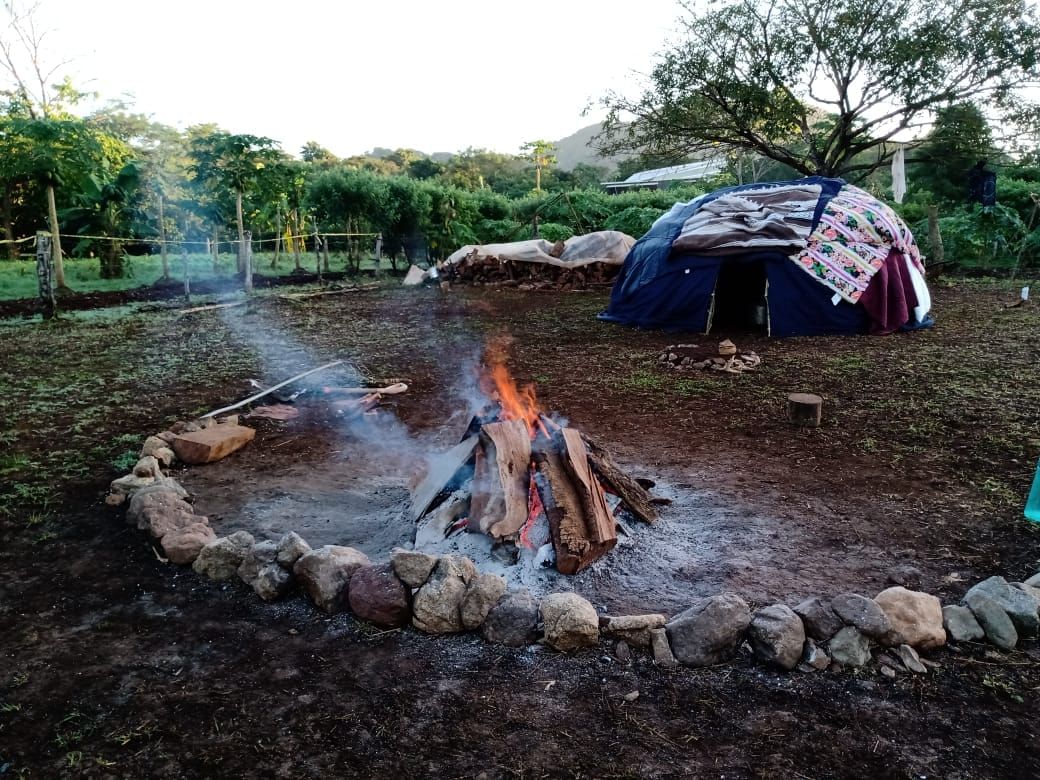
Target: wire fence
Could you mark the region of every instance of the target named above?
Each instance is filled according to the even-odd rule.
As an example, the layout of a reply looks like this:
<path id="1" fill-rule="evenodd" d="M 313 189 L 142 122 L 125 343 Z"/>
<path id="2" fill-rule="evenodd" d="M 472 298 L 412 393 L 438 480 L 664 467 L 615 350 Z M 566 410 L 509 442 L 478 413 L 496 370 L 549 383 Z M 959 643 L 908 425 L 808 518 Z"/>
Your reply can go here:
<path id="1" fill-rule="evenodd" d="M 164 239 L 158 236 L 105 236 L 82 234 L 66 234 L 58 233 L 59 239 L 94 240 L 128 243 L 141 243 L 152 244 L 158 247 L 164 245 L 169 246 L 198 247 L 204 252 L 220 251 L 220 246 L 226 246 L 233 250 L 240 245 L 239 239 L 228 239 L 213 241 L 212 239 L 190 240 Z M 329 238 L 379 238 L 382 234 L 373 232 L 357 233 L 332 233 L 321 232 L 315 233 L 250 239 L 250 246 L 261 246 L 265 244 L 281 244 L 291 252 L 293 243 L 300 242 L 301 251 L 314 251 L 313 241 L 316 237 L 325 242 Z M 37 235 L 14 239 L 0 239 L 0 245 L 23 244 L 32 242 L 34 247 L 38 235 L 53 236 L 49 231 L 41 231 Z M 308 249 L 307 245 L 308 239 L 313 245 Z"/>

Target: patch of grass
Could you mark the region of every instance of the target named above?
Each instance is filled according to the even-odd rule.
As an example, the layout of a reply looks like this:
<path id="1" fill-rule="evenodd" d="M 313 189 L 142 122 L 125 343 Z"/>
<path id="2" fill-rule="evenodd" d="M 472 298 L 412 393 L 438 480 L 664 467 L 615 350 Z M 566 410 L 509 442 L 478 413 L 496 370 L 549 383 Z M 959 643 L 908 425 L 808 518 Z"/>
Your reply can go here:
<path id="1" fill-rule="evenodd" d="M 110 463 L 116 471 L 127 472 L 131 470 L 137 463 L 139 459 L 139 453 L 136 451 L 125 451 L 114 458 Z"/>
<path id="2" fill-rule="evenodd" d="M 655 372 L 646 370 L 634 371 L 626 377 L 621 378 L 620 383 L 625 388 L 638 391 L 646 391 L 659 390 L 665 387 L 665 379 L 659 374 Z"/>
<path id="3" fill-rule="evenodd" d="M 682 379 L 675 383 L 674 390 L 676 395 L 689 398 L 710 395 L 714 389 L 711 385 L 703 380 L 695 379 Z"/>

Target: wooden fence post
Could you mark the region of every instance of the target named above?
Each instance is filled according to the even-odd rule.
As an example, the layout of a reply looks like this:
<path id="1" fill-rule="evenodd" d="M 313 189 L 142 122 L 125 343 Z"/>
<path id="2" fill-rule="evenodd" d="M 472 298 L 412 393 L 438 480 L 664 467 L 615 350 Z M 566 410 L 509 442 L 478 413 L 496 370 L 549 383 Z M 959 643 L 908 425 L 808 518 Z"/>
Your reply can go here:
<path id="1" fill-rule="evenodd" d="M 944 250 L 938 220 L 938 210 L 936 205 L 929 205 L 927 208 L 928 222 L 929 264 L 938 264 L 943 262 L 944 258 Z"/>
<path id="2" fill-rule="evenodd" d="M 190 304 L 191 300 L 189 270 L 189 259 L 186 245 L 182 244 L 181 252 L 182 256 L 183 271 L 184 293 L 185 303 Z"/>
<path id="3" fill-rule="evenodd" d="M 376 277 L 381 276 L 381 262 L 383 237 L 381 232 L 377 234 L 375 245 L 375 262 L 376 266 L 375 273 Z"/>
<path id="4" fill-rule="evenodd" d="M 158 201 L 159 213 L 160 247 L 162 270 L 162 277 L 164 281 L 170 279 L 170 271 L 168 258 L 164 209 L 164 195 L 160 192 Z"/>
<path id="5" fill-rule="evenodd" d="M 250 230 L 245 230 L 241 249 L 244 266 L 244 290 L 249 295 L 253 290 L 252 267 L 252 234 Z"/>
<path id="6" fill-rule="evenodd" d="M 36 249 L 37 271 L 39 294 L 43 309 L 43 316 L 45 320 L 53 318 L 56 312 L 56 303 L 54 293 L 51 247 L 51 239 L 49 234 L 38 230 Z"/>

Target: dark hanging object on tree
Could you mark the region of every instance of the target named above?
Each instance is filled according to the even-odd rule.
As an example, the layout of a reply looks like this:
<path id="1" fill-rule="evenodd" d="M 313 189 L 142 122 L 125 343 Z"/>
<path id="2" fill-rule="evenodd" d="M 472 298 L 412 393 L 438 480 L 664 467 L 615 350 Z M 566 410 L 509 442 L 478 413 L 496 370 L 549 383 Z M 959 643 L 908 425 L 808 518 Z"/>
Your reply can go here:
<path id="1" fill-rule="evenodd" d="M 969 172 L 968 176 L 969 194 L 969 202 L 978 203 L 984 206 L 992 206 L 996 204 L 996 173 L 986 169 L 987 160 L 980 160 Z"/>

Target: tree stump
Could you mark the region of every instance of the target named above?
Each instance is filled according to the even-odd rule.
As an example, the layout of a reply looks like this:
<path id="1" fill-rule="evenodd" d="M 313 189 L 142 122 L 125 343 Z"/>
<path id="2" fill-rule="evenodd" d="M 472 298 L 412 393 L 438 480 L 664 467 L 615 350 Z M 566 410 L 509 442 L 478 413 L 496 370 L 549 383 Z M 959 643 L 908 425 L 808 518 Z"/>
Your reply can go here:
<path id="1" fill-rule="evenodd" d="M 822 406 L 823 400 L 819 395 L 803 393 L 793 393 L 788 396 L 788 416 L 790 421 L 796 425 L 803 427 L 819 427 L 822 417 Z"/>

